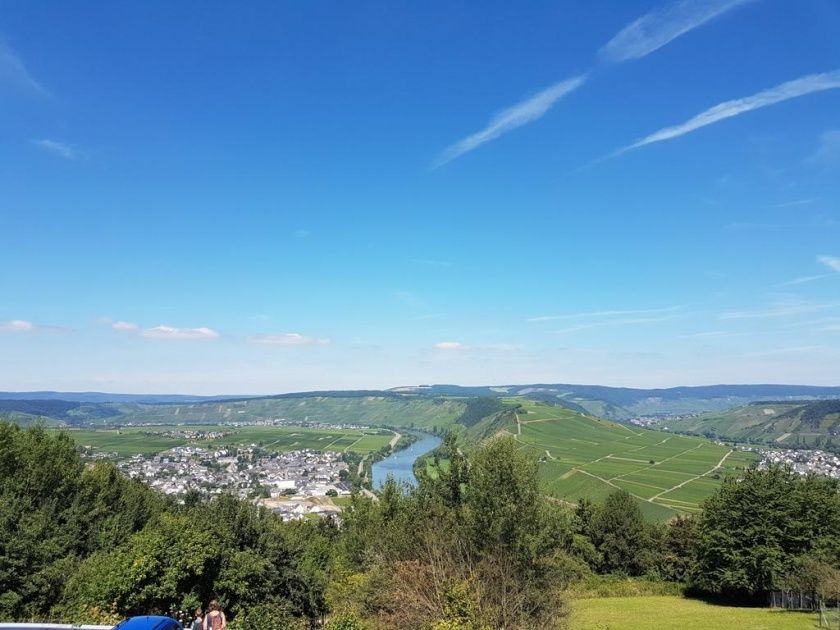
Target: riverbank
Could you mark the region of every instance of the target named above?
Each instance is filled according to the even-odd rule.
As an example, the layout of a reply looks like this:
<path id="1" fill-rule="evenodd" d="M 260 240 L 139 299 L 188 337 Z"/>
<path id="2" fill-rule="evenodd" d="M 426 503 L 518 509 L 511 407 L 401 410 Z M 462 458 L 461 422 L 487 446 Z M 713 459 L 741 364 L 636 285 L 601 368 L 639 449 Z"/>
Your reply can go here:
<path id="1" fill-rule="evenodd" d="M 399 483 L 404 483 L 412 486 L 416 485 L 417 480 L 414 474 L 414 465 L 417 459 L 436 449 L 443 442 L 440 437 L 418 432 L 412 433 L 419 439 L 406 448 L 395 452 L 380 461 L 373 464 L 372 469 L 372 484 L 374 490 L 380 490 L 390 475 Z"/>

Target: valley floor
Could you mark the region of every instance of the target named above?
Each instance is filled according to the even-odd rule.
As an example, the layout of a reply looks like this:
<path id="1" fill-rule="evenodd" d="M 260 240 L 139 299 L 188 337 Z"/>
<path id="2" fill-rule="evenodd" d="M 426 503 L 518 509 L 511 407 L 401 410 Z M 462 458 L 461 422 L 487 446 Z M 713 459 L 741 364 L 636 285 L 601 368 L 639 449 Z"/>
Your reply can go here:
<path id="1" fill-rule="evenodd" d="M 647 597 L 621 597 L 572 600 L 571 630 L 808 630 L 819 627 L 816 613 L 789 612 L 760 608 L 721 606 L 678 596 L 651 596 Z"/>

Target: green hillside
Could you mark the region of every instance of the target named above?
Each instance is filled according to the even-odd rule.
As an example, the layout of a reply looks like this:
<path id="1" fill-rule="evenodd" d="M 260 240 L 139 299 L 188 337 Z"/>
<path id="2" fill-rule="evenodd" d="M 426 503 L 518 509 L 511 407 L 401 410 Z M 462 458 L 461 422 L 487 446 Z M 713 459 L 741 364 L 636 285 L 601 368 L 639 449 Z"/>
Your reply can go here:
<path id="1" fill-rule="evenodd" d="M 570 504 L 582 498 L 599 502 L 618 489 L 626 490 L 635 498 L 646 515 L 654 520 L 666 520 L 678 514 L 699 512 L 700 503 L 712 494 L 725 474 L 748 467 L 755 455 L 721 446 L 702 438 L 673 435 L 658 431 L 646 430 L 580 414 L 564 408 L 524 399 L 509 399 L 508 402 L 522 405 L 514 412 L 505 412 L 486 419 L 464 433 L 467 440 L 480 441 L 500 435 L 513 435 L 522 449 L 539 460 L 540 477 L 546 493 Z"/>
<path id="2" fill-rule="evenodd" d="M 783 446 L 794 445 L 823 447 L 840 446 L 840 399 L 805 403 L 777 402 L 759 402 L 728 410 L 669 420 L 666 424 L 669 430 L 688 432 L 712 437 L 773 443 Z"/>
<path id="3" fill-rule="evenodd" d="M 276 397 L 180 404 L 115 403 L 110 406 L 115 415 L 87 419 L 87 424 L 98 426 L 137 424 L 215 424 L 227 422 L 250 422 L 281 419 L 296 422 L 305 422 L 410 427 L 429 430 L 450 425 L 469 410 L 468 399 L 413 397 L 387 395 L 351 396 L 312 396 Z"/>
<path id="4" fill-rule="evenodd" d="M 179 446 L 189 445 L 216 448 L 257 444 L 266 449 L 278 452 L 311 448 L 320 451 L 351 451 L 365 454 L 386 447 L 395 435 L 387 429 L 356 430 L 350 429 L 321 429 L 274 426 L 246 426 L 224 429 L 222 436 L 209 439 L 191 439 L 174 435 L 172 431 L 150 427 L 101 430 L 81 429 L 63 429 L 78 444 L 103 453 L 116 453 L 120 458 L 137 454 L 154 454 Z M 195 425 L 190 429 L 219 432 L 219 427 Z"/>

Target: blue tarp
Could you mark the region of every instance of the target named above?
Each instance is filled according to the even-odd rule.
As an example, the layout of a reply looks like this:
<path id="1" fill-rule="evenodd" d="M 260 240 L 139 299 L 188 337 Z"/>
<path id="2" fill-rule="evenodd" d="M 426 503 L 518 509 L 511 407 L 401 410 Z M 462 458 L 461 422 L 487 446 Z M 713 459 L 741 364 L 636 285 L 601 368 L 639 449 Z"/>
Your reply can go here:
<path id="1" fill-rule="evenodd" d="M 182 624 L 171 618 L 159 616 L 143 616 L 132 618 L 124 621 L 117 625 L 113 630 L 183 630 Z"/>

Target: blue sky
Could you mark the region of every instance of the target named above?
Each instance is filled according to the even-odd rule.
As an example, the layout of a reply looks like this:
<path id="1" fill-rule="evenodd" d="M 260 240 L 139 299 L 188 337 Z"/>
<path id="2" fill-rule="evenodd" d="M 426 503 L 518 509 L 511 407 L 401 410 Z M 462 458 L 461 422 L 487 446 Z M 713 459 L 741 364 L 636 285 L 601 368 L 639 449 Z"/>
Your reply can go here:
<path id="1" fill-rule="evenodd" d="M 448 382 L 467 384 L 567 382 L 639 386 L 774 382 L 837 385 L 840 366 L 840 7 L 836 0 L 740 0 L 492 2 L 186 2 L 63 3 L 1 0 L 0 16 L 0 388 L 242 394 Z"/>

